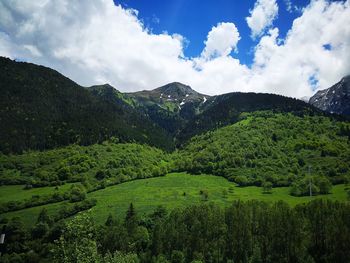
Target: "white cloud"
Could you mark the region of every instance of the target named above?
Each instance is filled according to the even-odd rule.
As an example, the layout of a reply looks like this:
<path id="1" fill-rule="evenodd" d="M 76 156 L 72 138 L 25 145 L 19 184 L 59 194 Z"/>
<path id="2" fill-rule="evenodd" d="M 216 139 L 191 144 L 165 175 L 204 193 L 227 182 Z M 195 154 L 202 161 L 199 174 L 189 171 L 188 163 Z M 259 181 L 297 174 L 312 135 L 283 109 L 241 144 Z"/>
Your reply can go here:
<path id="1" fill-rule="evenodd" d="M 254 6 L 253 10 L 250 10 L 250 16 L 246 17 L 246 21 L 252 32 L 252 37 L 255 38 L 263 34 L 266 28 L 268 28 L 273 25 L 272 24 L 275 18 L 277 17 L 278 13 L 278 6 L 275 0 L 257 0 L 257 1 Z"/>
<path id="2" fill-rule="evenodd" d="M 234 23 L 219 23 L 217 26 L 213 27 L 209 33 L 205 42 L 205 47 L 202 53 L 202 57 L 208 59 L 217 57 L 222 56 L 226 56 L 230 54 L 232 50 L 236 50 L 237 44 L 240 39 L 240 35 Z"/>
<path id="3" fill-rule="evenodd" d="M 293 8 L 292 1 L 290 0 L 284 0 L 284 2 L 286 6 L 286 10 L 291 13 L 293 12 Z"/>
<path id="4" fill-rule="evenodd" d="M 151 89 L 173 81 L 179 81 L 190 85 L 197 91 L 208 94 L 217 94 L 235 91 L 248 91 L 276 93 L 295 97 L 310 96 L 314 89 L 326 88 L 338 81 L 343 76 L 350 73 L 350 27 L 350 7 L 349 0 L 345 2 L 330 2 L 323 0 L 315 0 L 302 10 L 301 16 L 295 20 L 285 39 L 280 39 L 278 28 L 271 29 L 260 40 L 255 48 L 254 63 L 250 68 L 231 55 L 232 51 L 236 49 L 240 36 L 234 23 L 220 23 L 209 32 L 202 55 L 194 59 L 185 57 L 183 50 L 188 43 L 185 37 L 178 34 L 154 34 L 144 26 L 137 16 L 137 11 L 114 5 L 112 0 L 49 0 L 31 1 L 16 0 L 10 1 L 0 0 L 0 55 L 21 59 L 51 67 L 83 85 L 108 83 L 123 91 L 134 91 L 144 89 Z M 323 48 L 326 44 L 332 48 Z"/>
<path id="5" fill-rule="evenodd" d="M 258 88 L 260 83 L 260 90 L 263 90 L 297 97 L 308 96 L 312 94 L 314 89 L 322 89 L 326 88 L 340 80 L 340 78 L 350 72 L 350 28 L 344 25 L 350 24 L 350 17 L 349 0 L 345 3 L 330 3 L 326 1 L 312 1 L 310 5 L 304 9 L 302 16 L 295 20 L 292 27 L 283 43 L 278 44 L 278 29 L 271 30 L 268 36 L 263 37 L 256 49 L 254 66 L 252 70 L 255 71 L 254 77 L 250 85 Z M 322 46 L 329 43 L 333 47 L 329 51 Z M 312 79 L 316 79 L 319 83 L 313 86 Z"/>
<path id="6" fill-rule="evenodd" d="M 120 6 L 115 6 L 112 0 L 84 0 L 76 1 L 61 0 L 41 1 L 41 5 L 34 1 L 13 0 L 10 5 L 5 1 L 0 0 L 0 9 L 4 15 L 0 15 L 0 31 L 5 32 L 1 36 L 1 43 L 7 43 L 6 55 L 16 58 L 24 59 L 52 67 L 73 79 L 84 85 L 89 85 L 96 83 L 109 82 L 119 88 L 126 90 L 137 90 L 163 84 L 169 80 L 175 80 L 191 69 L 192 62 L 183 58 L 183 43 L 185 39 L 179 35 L 153 34 L 146 29 L 138 19 L 134 10 L 124 9 Z"/>

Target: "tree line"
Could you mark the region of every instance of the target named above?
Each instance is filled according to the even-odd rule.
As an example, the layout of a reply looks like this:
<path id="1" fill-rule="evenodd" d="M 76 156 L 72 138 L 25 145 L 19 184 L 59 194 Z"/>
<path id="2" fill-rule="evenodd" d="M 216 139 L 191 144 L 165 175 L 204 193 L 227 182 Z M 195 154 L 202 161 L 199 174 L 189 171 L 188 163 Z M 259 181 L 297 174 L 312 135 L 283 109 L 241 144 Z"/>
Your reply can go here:
<path id="1" fill-rule="evenodd" d="M 4 251 L 3 262 L 81 262 L 206 262 L 343 262 L 347 262 L 350 257 L 350 204 L 318 199 L 305 204 L 292 207 L 281 201 L 271 204 L 258 201 L 235 201 L 229 206 L 225 208 L 209 203 L 174 209 L 170 211 L 160 206 L 149 215 L 140 215 L 132 203 L 123 218 L 117 217 L 111 213 L 106 220 L 104 225 L 96 225 L 87 212 L 79 215 L 68 221 L 55 223 L 45 210 L 41 212 L 35 226 L 29 231 L 25 230 L 18 218 L 7 223 L 6 230 L 7 243 Z"/>

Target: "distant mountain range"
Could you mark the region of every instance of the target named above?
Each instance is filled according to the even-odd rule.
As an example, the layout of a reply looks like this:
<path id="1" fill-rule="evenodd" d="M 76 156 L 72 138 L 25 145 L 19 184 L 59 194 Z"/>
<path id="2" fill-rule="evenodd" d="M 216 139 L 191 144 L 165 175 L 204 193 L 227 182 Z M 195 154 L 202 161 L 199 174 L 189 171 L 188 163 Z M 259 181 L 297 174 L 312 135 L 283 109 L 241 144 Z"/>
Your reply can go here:
<path id="1" fill-rule="evenodd" d="M 310 98 L 309 103 L 318 108 L 324 111 L 344 115 L 350 115 L 350 75 L 343 78 L 339 82 L 327 89 L 319 91 L 314 95 Z"/>
<path id="2" fill-rule="evenodd" d="M 242 93 L 238 92 L 215 96 L 210 96 L 196 92 L 188 86 L 177 82 L 171 83 L 155 89 L 129 93 L 120 92 L 108 84 L 89 87 L 82 87 L 59 73 L 49 68 L 29 63 L 16 62 L 9 59 L 0 57 L 0 106 L 0 118 L 1 122 L 0 133 L 0 151 L 5 153 L 36 149 L 42 150 L 67 145 L 74 143 L 85 145 L 101 142 L 109 138 L 114 137 L 123 142 L 136 142 L 149 144 L 167 150 L 171 150 L 178 146 L 182 145 L 195 135 L 237 122 L 241 117 L 241 113 L 266 110 L 272 110 L 276 112 L 289 112 L 301 116 L 305 114 L 321 115 L 326 114 L 313 106 L 300 100 L 273 94 Z"/>

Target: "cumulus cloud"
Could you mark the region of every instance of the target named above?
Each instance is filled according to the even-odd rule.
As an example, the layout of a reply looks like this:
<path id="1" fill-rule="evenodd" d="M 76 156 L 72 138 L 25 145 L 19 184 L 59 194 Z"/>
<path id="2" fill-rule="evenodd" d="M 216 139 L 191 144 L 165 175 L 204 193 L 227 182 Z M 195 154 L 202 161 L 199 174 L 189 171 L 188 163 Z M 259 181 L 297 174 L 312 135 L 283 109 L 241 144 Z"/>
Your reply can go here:
<path id="1" fill-rule="evenodd" d="M 78 1 L 58 0 L 27 1 L 13 0 L 10 5 L 8 1 L 0 1 L 0 18 L 1 44 L 7 47 L 3 54 L 16 58 L 27 60 L 53 67 L 83 85 L 89 85 L 96 83 L 109 82 L 117 87 L 128 90 L 136 90 L 162 84 L 170 80 L 175 80 L 191 69 L 192 62 L 182 58 L 184 38 L 179 35 L 153 34 L 146 29 L 137 17 L 137 11 L 130 9 L 125 9 L 120 6 L 115 6 L 112 0 L 82 0 Z"/>
<path id="2" fill-rule="evenodd" d="M 251 30 L 251 34 L 253 38 L 255 38 L 263 34 L 266 28 L 270 27 L 277 16 L 278 14 L 278 6 L 276 2 L 276 0 L 257 0 L 252 10 L 250 10 L 250 16 L 246 17 L 246 20 L 248 25 Z"/>
<path id="3" fill-rule="evenodd" d="M 179 34 L 153 34 L 138 18 L 137 11 L 114 4 L 112 0 L 46 0 L 30 1 L 16 0 L 10 1 L 0 0 L 0 55 L 6 56 L 52 67 L 82 85 L 109 83 L 122 91 L 133 91 L 154 88 L 173 81 L 179 81 L 190 85 L 197 91 L 208 94 L 217 94 L 235 91 L 248 91 L 276 93 L 295 97 L 310 96 L 315 90 L 326 88 L 338 81 L 343 76 L 350 73 L 350 27 L 350 8 L 349 0 L 345 2 L 329 2 L 325 0 L 313 0 L 294 22 L 285 39 L 280 39 L 278 28 L 273 28 L 268 30 L 255 47 L 253 64 L 248 67 L 234 57 L 240 37 L 238 30 L 233 23 L 220 23 L 213 27 L 208 34 L 204 49 L 199 57 L 189 58 L 184 55 L 184 49 L 188 43 L 185 37 Z"/>
<path id="4" fill-rule="evenodd" d="M 237 44 L 240 39 L 240 35 L 234 23 L 219 23 L 217 26 L 213 27 L 209 33 L 205 42 L 205 47 L 202 53 L 202 57 L 208 59 L 221 56 L 226 56 L 230 54 L 232 50 L 236 50 Z"/>
<path id="5" fill-rule="evenodd" d="M 310 5 L 303 10 L 303 14 L 293 22 L 293 25 L 284 41 L 278 39 L 278 29 L 270 30 L 269 35 L 262 37 L 256 48 L 254 65 L 252 69 L 255 73 L 250 85 L 258 87 L 260 82 L 262 84 L 261 90 L 267 90 L 271 92 L 300 97 L 304 94 L 308 96 L 312 94 L 314 90 L 326 88 L 338 81 L 342 77 L 350 72 L 350 30 L 347 26 L 350 22 L 350 12 L 349 1 L 342 3 L 343 2 L 312 1 Z M 324 45 L 329 45 L 330 49 L 324 47 Z"/>

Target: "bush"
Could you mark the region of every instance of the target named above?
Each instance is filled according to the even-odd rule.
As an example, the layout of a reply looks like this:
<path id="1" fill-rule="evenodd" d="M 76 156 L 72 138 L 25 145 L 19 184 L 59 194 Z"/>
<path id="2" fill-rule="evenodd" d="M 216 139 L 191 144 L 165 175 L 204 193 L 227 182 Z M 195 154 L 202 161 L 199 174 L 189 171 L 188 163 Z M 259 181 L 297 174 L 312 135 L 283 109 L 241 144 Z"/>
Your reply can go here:
<path id="1" fill-rule="evenodd" d="M 70 202 L 78 202 L 84 200 L 86 197 L 86 191 L 83 186 L 78 186 L 74 185 L 70 190 L 69 197 Z"/>
<path id="2" fill-rule="evenodd" d="M 272 183 L 267 181 L 268 182 L 264 182 L 262 185 L 263 189 L 263 193 L 266 194 L 271 193 L 272 187 L 273 186 Z"/>
<path id="3" fill-rule="evenodd" d="M 326 177 L 322 176 L 323 177 L 319 177 L 316 182 L 318 186 L 320 191 L 318 192 L 321 194 L 329 194 L 332 187 L 332 185 L 330 181 Z"/>
<path id="4" fill-rule="evenodd" d="M 234 179 L 236 183 L 240 186 L 245 186 L 249 185 L 249 181 L 247 177 L 245 176 L 236 176 L 235 179 Z"/>
<path id="5" fill-rule="evenodd" d="M 98 180 L 103 180 L 106 176 L 106 174 L 104 170 L 98 170 L 95 175 L 95 178 Z"/>

